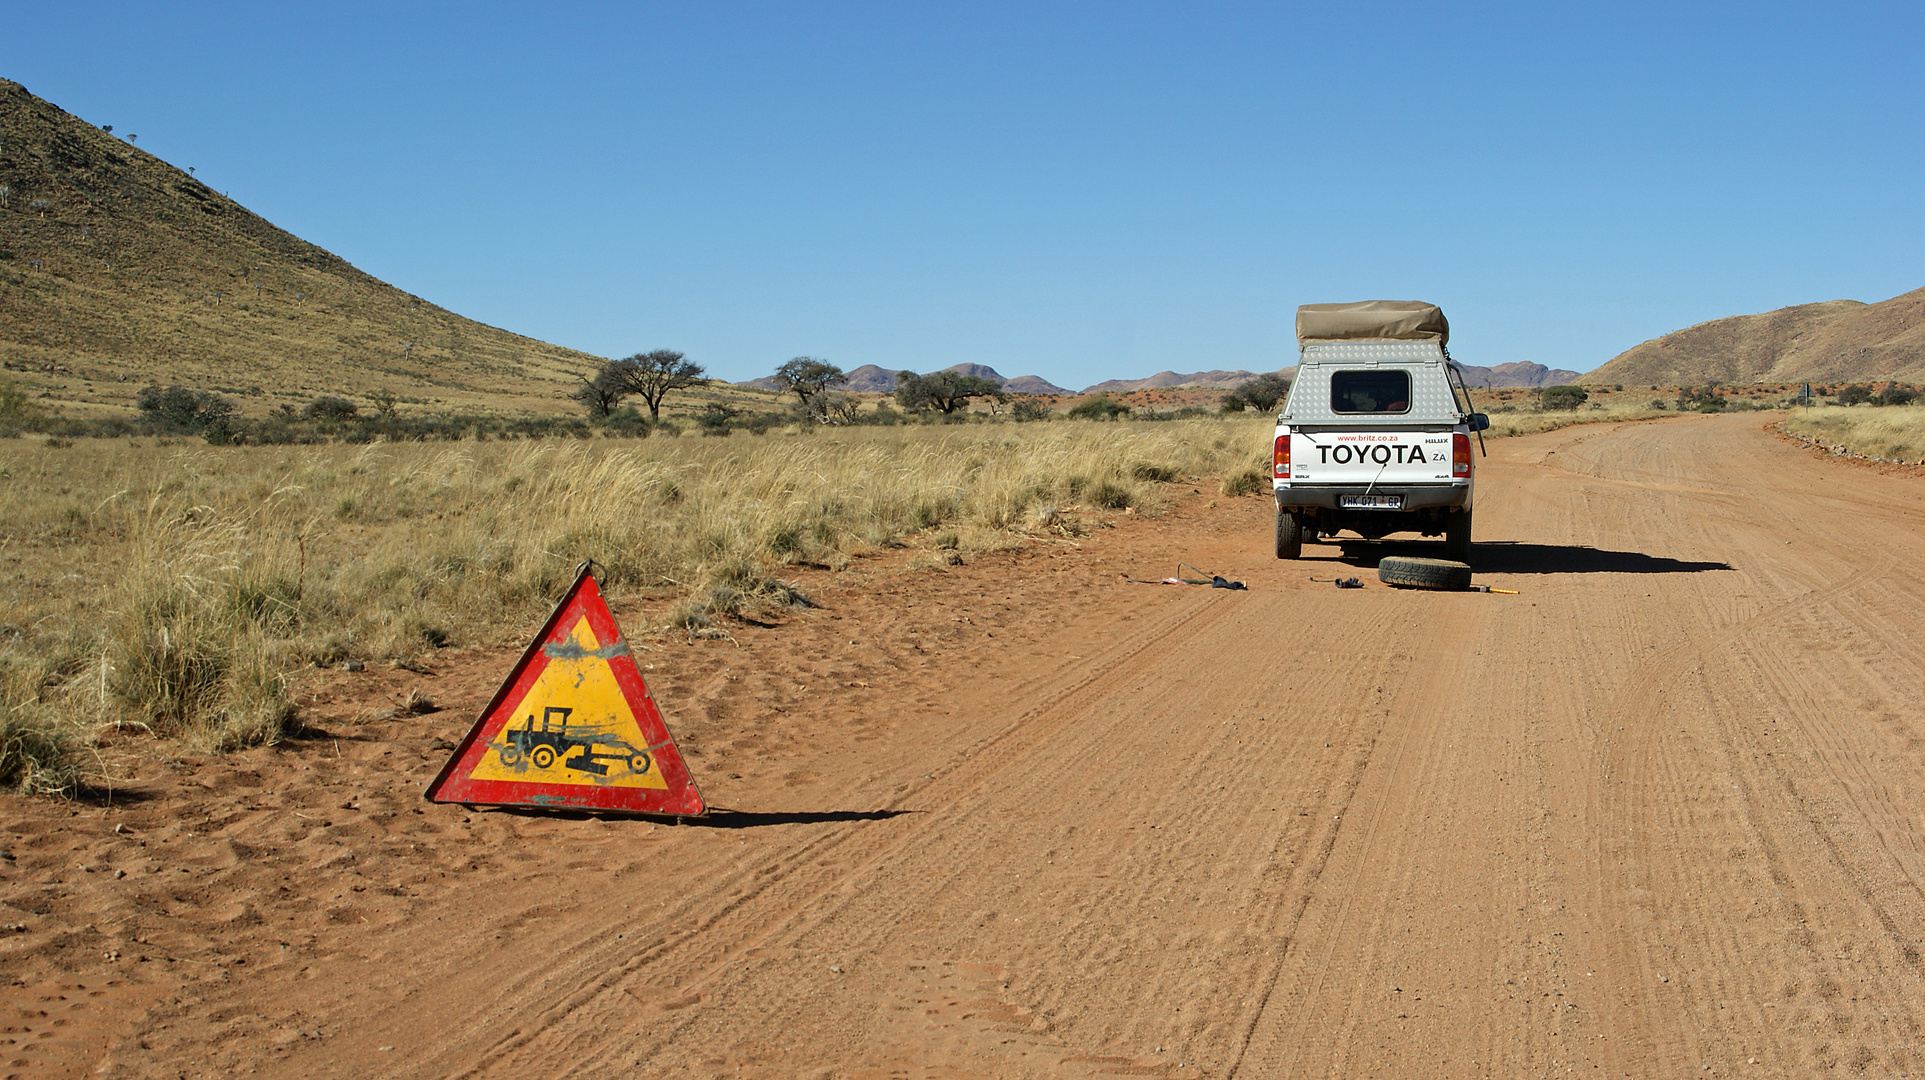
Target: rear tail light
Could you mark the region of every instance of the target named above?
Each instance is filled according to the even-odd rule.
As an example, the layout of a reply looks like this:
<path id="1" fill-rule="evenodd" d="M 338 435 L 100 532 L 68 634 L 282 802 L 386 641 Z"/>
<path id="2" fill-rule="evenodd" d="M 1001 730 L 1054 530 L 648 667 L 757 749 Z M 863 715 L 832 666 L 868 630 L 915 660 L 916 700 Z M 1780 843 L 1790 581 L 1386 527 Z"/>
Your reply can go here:
<path id="1" fill-rule="evenodd" d="M 1278 478 L 1288 478 L 1291 464 L 1290 453 L 1290 437 L 1287 433 L 1276 437 L 1274 447 L 1273 477 Z"/>
<path id="2" fill-rule="evenodd" d="M 1470 435 L 1461 432 L 1453 434 L 1453 463 L 1452 474 L 1454 478 L 1470 478 L 1472 469 L 1472 457 Z"/>

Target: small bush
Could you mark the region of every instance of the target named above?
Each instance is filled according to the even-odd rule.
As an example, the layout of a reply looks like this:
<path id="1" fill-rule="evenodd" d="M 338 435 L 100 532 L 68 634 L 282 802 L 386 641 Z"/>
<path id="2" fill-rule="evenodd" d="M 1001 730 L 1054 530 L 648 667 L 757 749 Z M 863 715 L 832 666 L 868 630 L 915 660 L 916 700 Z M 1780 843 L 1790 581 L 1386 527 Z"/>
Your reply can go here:
<path id="1" fill-rule="evenodd" d="M 1091 505 L 1102 509 L 1119 510 L 1129 507 L 1134 501 L 1134 496 L 1127 488 L 1110 480 L 1104 479 L 1096 482 L 1090 486 L 1084 494 L 1085 500 Z"/>
<path id="2" fill-rule="evenodd" d="M 1053 410 L 1046 403 L 1035 400 L 1017 399 L 1011 407 L 1011 418 L 1017 422 L 1047 421 L 1053 417 Z"/>
<path id="3" fill-rule="evenodd" d="M 49 716 L 22 706 L 0 713 L 0 785 L 22 794 L 57 794 L 71 791 L 77 782 L 78 772 L 72 739 Z"/>
<path id="4" fill-rule="evenodd" d="M 1714 381 L 1701 388 L 1686 387 L 1682 388 L 1676 404 L 1677 411 L 1695 411 L 1703 413 L 1712 413 L 1724 411 L 1731 403 L 1724 395 L 1717 392 L 1718 384 Z"/>
<path id="5" fill-rule="evenodd" d="M 198 391 L 176 385 L 165 387 L 150 385 L 137 392 L 135 405 L 149 423 L 168 431 L 199 433 L 211 426 L 230 430 L 236 419 L 236 407 L 232 401 L 210 391 Z"/>
<path id="6" fill-rule="evenodd" d="M 738 409 L 711 401 L 695 414 L 695 420 L 704 436 L 726 436 L 732 431 L 731 422 L 740 414 Z"/>
<path id="7" fill-rule="evenodd" d="M 1837 400 L 1840 405 L 1849 406 L 1871 403 L 1875 397 L 1869 385 L 1852 384 L 1843 388 L 1837 393 Z"/>
<path id="8" fill-rule="evenodd" d="M 1220 493 L 1226 496 L 1237 497 L 1253 494 L 1271 489 L 1271 477 L 1267 469 L 1256 467 L 1250 467 L 1242 470 L 1225 474 L 1220 483 Z"/>
<path id="9" fill-rule="evenodd" d="M 344 397 L 329 395 L 314 398 L 302 411 L 306 417 L 313 420 L 339 422 L 354 418 L 358 413 L 358 406 L 352 401 Z"/>
<path id="10" fill-rule="evenodd" d="M 19 430 L 38 430 L 47 420 L 46 413 L 30 400 L 26 392 L 10 380 L 0 381 L 0 429 L 13 430 L 17 436 Z"/>
<path id="11" fill-rule="evenodd" d="M 1114 401 L 1105 393 L 1096 396 L 1068 410 L 1067 415 L 1076 419 L 1099 420 L 1113 420 L 1131 413 L 1131 408 Z"/>
<path id="12" fill-rule="evenodd" d="M 1583 405 L 1589 398 L 1588 392 L 1582 387 L 1571 385 L 1545 386 L 1539 393 L 1539 408 L 1544 411 L 1567 411 L 1574 410 Z"/>
<path id="13" fill-rule="evenodd" d="M 632 406 L 611 411 L 607 416 L 604 425 L 604 433 L 610 437 L 643 438 L 649 434 L 652 426 L 648 417 Z"/>
<path id="14" fill-rule="evenodd" d="M 1892 406 L 1910 405 L 1919 399 L 1919 392 L 1915 389 L 1893 383 L 1885 388 L 1879 395 L 1877 400 L 1880 405 Z"/>

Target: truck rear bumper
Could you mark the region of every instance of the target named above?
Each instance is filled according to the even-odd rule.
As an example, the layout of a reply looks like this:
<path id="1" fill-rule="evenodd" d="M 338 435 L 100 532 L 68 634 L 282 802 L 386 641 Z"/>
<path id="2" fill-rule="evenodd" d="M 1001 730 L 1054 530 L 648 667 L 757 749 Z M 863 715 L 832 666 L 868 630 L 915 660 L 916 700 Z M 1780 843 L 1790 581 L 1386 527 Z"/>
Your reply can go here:
<path id="1" fill-rule="evenodd" d="M 1274 485 L 1274 492 L 1279 510 L 1325 509 L 1340 510 L 1340 497 L 1344 495 L 1402 495 L 1402 511 L 1460 508 L 1469 504 L 1471 489 L 1469 484 L 1385 486 L 1355 485 Z M 1346 510 L 1345 513 L 1369 514 L 1378 512 L 1394 514 L 1398 511 Z"/>

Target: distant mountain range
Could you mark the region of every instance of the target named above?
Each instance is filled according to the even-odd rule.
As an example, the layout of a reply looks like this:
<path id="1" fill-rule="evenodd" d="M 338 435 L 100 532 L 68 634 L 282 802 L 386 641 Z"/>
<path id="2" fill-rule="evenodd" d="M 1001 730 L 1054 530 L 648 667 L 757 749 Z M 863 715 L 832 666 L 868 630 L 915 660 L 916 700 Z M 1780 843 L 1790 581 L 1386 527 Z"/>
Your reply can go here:
<path id="1" fill-rule="evenodd" d="M 1925 288 L 1876 303 L 1839 300 L 1785 307 L 1759 314 L 1730 317 L 1701 323 L 1637 345 L 1592 372 L 1585 381 L 1670 385 L 1695 384 L 1714 379 L 1728 383 L 1874 380 L 1925 381 Z"/>
<path id="2" fill-rule="evenodd" d="M 1546 386 L 1569 384 L 1580 378 L 1581 373 L 1564 369 L 1554 369 L 1532 362 L 1513 362 L 1490 367 L 1462 364 L 1458 365 L 1464 376 L 1466 385 L 1472 389 L 1487 388 L 1538 388 Z"/>
<path id="3" fill-rule="evenodd" d="M 1256 377 L 1257 373 L 1243 370 L 1226 371 L 1215 370 L 1185 374 L 1164 370 L 1144 379 L 1111 379 L 1085 388 L 1084 393 L 1126 393 L 1130 391 L 1184 387 L 1229 389 Z"/>

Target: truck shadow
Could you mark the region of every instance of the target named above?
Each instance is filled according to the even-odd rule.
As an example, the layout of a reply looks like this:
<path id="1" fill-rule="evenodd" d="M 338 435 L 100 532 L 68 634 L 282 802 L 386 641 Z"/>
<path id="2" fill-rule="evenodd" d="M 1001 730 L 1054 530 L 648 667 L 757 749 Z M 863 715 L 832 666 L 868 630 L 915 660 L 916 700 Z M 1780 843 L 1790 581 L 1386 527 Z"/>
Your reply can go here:
<path id="1" fill-rule="evenodd" d="M 1479 573 L 1548 574 L 1572 574 L 1597 573 L 1642 574 L 1692 573 L 1733 570 L 1727 562 L 1681 560 L 1635 552 L 1599 549 L 1581 545 L 1553 545 L 1503 541 L 1474 543 L 1469 563 Z M 1400 554 L 1444 559 L 1442 543 L 1385 542 L 1360 540 L 1337 540 L 1344 562 L 1374 567 L 1382 556 Z"/>

